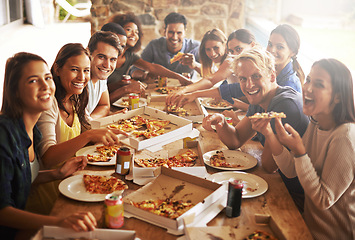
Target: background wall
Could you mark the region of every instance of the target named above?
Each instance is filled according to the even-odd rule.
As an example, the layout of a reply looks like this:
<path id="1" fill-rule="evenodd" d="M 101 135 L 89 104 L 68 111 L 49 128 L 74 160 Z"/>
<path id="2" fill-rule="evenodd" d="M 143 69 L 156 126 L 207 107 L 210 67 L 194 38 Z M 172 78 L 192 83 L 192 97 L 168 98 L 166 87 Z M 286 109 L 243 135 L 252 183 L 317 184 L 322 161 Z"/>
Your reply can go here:
<path id="1" fill-rule="evenodd" d="M 92 0 L 92 8 L 91 29 L 92 33 L 100 29 L 102 25 L 106 23 L 108 18 L 112 15 L 129 11 L 133 12 L 141 19 L 143 30 L 143 46 L 146 46 L 149 41 L 163 35 L 164 31 L 164 17 L 171 12 L 178 12 L 186 16 L 188 21 L 187 30 L 187 37 L 192 39 L 201 40 L 205 32 L 213 28 L 220 28 L 227 36 L 233 31 L 244 26 L 244 0 L 132 0 L 128 1 L 116 0 Z"/>

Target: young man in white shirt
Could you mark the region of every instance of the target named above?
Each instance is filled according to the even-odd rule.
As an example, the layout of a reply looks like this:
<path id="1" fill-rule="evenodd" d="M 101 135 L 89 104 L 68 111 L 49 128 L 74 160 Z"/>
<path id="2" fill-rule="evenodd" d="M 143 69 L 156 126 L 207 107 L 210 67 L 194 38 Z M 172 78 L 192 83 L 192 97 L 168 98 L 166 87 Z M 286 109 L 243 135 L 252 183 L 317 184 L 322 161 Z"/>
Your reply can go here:
<path id="1" fill-rule="evenodd" d="M 88 84 L 89 99 L 88 104 L 86 109 L 90 120 L 100 118 L 108 115 L 110 110 L 110 106 L 109 93 L 107 87 L 107 78 L 111 75 L 115 68 L 118 56 L 122 53 L 122 49 L 119 38 L 111 32 L 105 31 L 98 31 L 93 34 L 89 41 L 88 46 L 91 56 L 91 78 Z"/>

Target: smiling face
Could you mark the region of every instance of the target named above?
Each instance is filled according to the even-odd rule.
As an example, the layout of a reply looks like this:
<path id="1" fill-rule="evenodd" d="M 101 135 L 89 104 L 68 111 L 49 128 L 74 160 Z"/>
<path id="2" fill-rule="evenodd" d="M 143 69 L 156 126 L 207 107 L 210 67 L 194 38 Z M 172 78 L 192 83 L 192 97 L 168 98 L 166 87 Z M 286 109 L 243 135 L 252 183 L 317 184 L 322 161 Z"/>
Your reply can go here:
<path id="1" fill-rule="evenodd" d="M 335 104 L 339 102 L 338 97 L 334 96 L 332 88 L 331 79 L 330 74 L 318 65 L 314 65 L 306 79 L 306 81 L 303 87 L 303 102 L 304 100 L 303 111 L 305 115 L 312 116 L 316 119 L 333 119 L 332 112 L 334 108 Z"/>
<path id="2" fill-rule="evenodd" d="M 165 30 L 165 36 L 166 38 L 168 51 L 172 53 L 176 53 L 180 51 L 183 45 L 183 40 L 185 37 L 185 27 L 183 23 L 172 23 L 168 24 Z"/>
<path id="3" fill-rule="evenodd" d="M 138 28 L 136 24 L 132 22 L 130 22 L 126 24 L 125 23 L 124 27 L 123 27 L 126 32 L 127 36 L 127 44 L 126 42 L 127 47 L 132 48 L 135 46 L 139 39 L 139 32 Z"/>
<path id="4" fill-rule="evenodd" d="M 255 105 L 259 105 L 266 109 L 272 98 L 271 90 L 278 88 L 275 82 L 275 76 L 272 74 L 268 74 L 264 69 L 263 71 L 257 68 L 254 62 L 248 59 L 241 59 L 237 61 L 236 70 L 237 76 L 240 83 L 241 89 L 244 94 L 247 98 L 250 104 Z"/>
<path id="5" fill-rule="evenodd" d="M 21 100 L 23 107 L 23 114 L 29 113 L 38 114 L 42 112 L 51 108 L 54 96 L 55 89 L 55 85 L 53 80 L 52 75 L 48 67 L 44 62 L 40 61 L 30 61 L 23 70 L 21 78 L 19 81 L 18 92 L 18 96 Z"/>
<path id="6" fill-rule="evenodd" d="M 281 35 L 277 33 L 274 33 L 270 35 L 270 36 L 268 44 L 267 49 L 275 58 L 275 65 L 281 70 L 290 62 L 291 58 L 295 55 L 292 51 L 288 46 L 285 40 Z"/>
<path id="7" fill-rule="evenodd" d="M 250 44 L 244 43 L 240 41 L 239 40 L 234 38 L 228 42 L 228 53 L 232 55 L 239 55 L 243 50 L 247 50 L 252 48 L 254 44 Z"/>
<path id="8" fill-rule="evenodd" d="M 68 98 L 74 94 L 78 95 L 82 93 L 84 88 L 87 84 L 90 79 L 90 60 L 88 56 L 84 54 L 79 55 L 68 58 L 63 67 L 57 69 L 57 75 L 59 76 L 61 83 L 63 87 L 66 91 Z"/>
<path id="9" fill-rule="evenodd" d="M 98 42 L 96 48 L 92 54 L 91 67 L 91 78 L 94 83 L 95 83 L 99 80 L 105 80 L 111 75 L 115 68 L 119 52 L 116 48 L 106 43 L 102 42 Z"/>
<path id="10" fill-rule="evenodd" d="M 219 63 L 221 62 L 223 57 L 225 54 L 225 46 L 222 42 L 213 40 L 207 40 L 205 46 L 205 52 L 208 57 L 215 63 Z"/>

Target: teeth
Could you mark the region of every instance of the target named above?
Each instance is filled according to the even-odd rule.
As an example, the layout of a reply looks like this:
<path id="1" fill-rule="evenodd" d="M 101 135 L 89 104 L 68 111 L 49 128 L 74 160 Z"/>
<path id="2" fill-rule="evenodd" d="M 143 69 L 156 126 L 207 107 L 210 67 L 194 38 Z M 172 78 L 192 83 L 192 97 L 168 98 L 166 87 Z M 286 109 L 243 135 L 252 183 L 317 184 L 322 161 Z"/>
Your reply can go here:
<path id="1" fill-rule="evenodd" d="M 312 101 L 313 99 L 306 96 L 305 95 L 305 100 Z"/>
<path id="2" fill-rule="evenodd" d="M 46 94 L 44 95 L 39 97 L 39 99 L 44 100 L 46 100 L 50 98 L 50 94 Z"/>
<path id="3" fill-rule="evenodd" d="M 248 92 L 249 95 L 252 95 L 258 93 L 258 90 L 254 90 L 256 91 Z"/>
<path id="4" fill-rule="evenodd" d="M 85 85 L 82 83 L 73 83 L 74 86 L 79 87 L 83 87 Z"/>

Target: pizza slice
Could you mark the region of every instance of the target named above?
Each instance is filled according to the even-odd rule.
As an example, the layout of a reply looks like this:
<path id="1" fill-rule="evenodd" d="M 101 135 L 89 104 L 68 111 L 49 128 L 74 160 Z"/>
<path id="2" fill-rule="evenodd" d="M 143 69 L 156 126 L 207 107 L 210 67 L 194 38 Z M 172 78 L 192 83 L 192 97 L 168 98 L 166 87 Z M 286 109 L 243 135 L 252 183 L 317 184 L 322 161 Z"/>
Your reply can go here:
<path id="1" fill-rule="evenodd" d="M 107 194 L 111 193 L 115 191 L 119 191 L 127 189 L 129 187 L 121 180 L 116 178 L 116 177 L 97 175 L 83 175 L 83 180 L 86 191 L 95 194 Z"/>
<path id="2" fill-rule="evenodd" d="M 185 163 L 191 163 L 196 161 L 198 157 L 198 153 L 197 155 L 193 150 L 189 149 L 187 151 L 181 154 L 179 154 L 175 156 L 177 160 L 178 160 Z"/>
<path id="3" fill-rule="evenodd" d="M 152 120 L 147 120 L 146 125 L 148 130 L 149 129 L 151 131 L 157 131 L 164 128 L 165 127 L 171 122 L 167 120 L 150 119 Z"/>
<path id="4" fill-rule="evenodd" d="M 235 168 L 239 167 L 243 167 L 242 165 L 234 163 L 229 163 L 227 162 L 225 157 L 223 151 L 216 151 L 216 153 L 211 156 L 210 159 L 210 164 L 213 166 L 218 167 Z"/>
<path id="5" fill-rule="evenodd" d="M 106 162 L 110 161 L 111 158 L 104 156 L 100 154 L 97 155 L 87 154 L 87 158 L 89 162 Z"/>
<path id="6" fill-rule="evenodd" d="M 167 107 L 167 112 L 170 113 L 180 116 L 189 116 L 189 114 L 186 109 L 185 109 L 181 107 L 178 107 L 175 105 L 170 106 L 172 105 L 168 106 Z"/>
<path id="7" fill-rule="evenodd" d="M 195 205 L 190 202 L 186 202 L 179 200 L 172 200 L 168 198 L 169 199 L 163 200 L 158 199 L 156 200 L 146 200 L 139 202 L 131 202 L 132 205 L 136 207 L 153 213 L 162 216 L 167 217 L 171 219 L 175 219 L 177 218 L 190 209 Z"/>
<path id="8" fill-rule="evenodd" d="M 140 159 L 136 158 L 135 161 L 140 167 L 152 167 L 167 166 L 167 159 L 161 158 L 150 158 Z"/>
<path id="9" fill-rule="evenodd" d="M 275 240 L 277 239 L 270 234 L 264 231 L 256 230 L 256 231 L 249 235 L 247 235 L 249 236 L 243 239 L 244 240 Z"/>
<path id="10" fill-rule="evenodd" d="M 113 157 L 117 152 L 120 147 L 119 145 L 106 146 L 104 145 L 102 146 L 100 146 L 96 147 L 96 151 L 100 153 L 102 155 L 111 158 L 109 157 Z"/>
<path id="11" fill-rule="evenodd" d="M 174 57 L 170 59 L 170 62 L 171 64 L 177 61 L 181 60 L 181 59 L 185 54 L 181 52 L 178 52 Z"/>
<path id="12" fill-rule="evenodd" d="M 256 113 L 253 115 L 248 117 L 251 119 L 270 119 L 278 117 L 282 118 L 286 118 L 286 115 L 282 112 L 279 113 L 271 111 L 272 112 L 260 113 Z"/>

